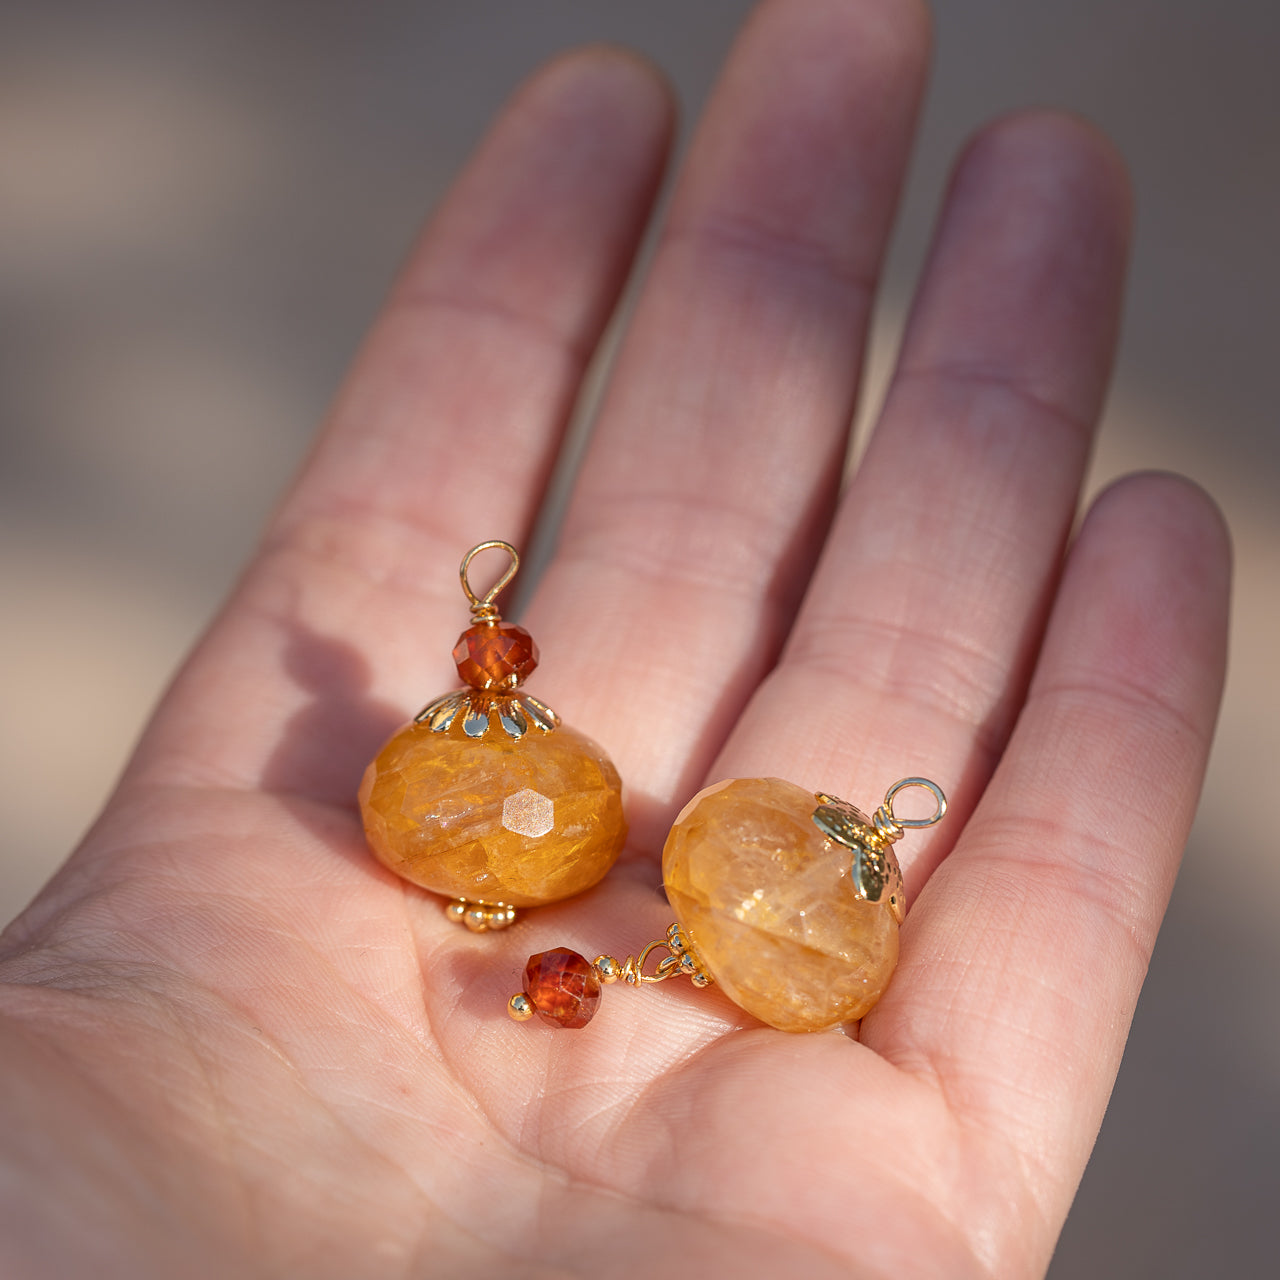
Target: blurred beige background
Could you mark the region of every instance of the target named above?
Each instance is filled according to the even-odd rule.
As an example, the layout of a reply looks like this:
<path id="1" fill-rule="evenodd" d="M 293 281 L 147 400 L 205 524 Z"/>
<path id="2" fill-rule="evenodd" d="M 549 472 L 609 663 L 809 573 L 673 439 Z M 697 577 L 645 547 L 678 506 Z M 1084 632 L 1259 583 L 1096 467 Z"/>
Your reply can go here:
<path id="1" fill-rule="evenodd" d="M 277 489 L 294 466 L 413 231 L 509 87 L 542 57 L 574 42 L 611 38 L 643 49 L 668 70 L 692 116 L 747 5 L 744 0 L 446 0 L 360 4 L 352 0 L 91 0 L 19 5 L 0 5 L 0 768 L 0 916 L 16 913 L 92 818 L 157 692 L 230 581 Z M 1209 786 L 1105 1127 L 1051 1272 L 1053 1278 L 1271 1276 L 1280 1192 L 1280 873 L 1270 818 L 1280 765 L 1280 437 L 1275 428 L 1280 206 L 1280 5 L 1234 0 L 938 0 L 937 72 L 886 292 L 873 365 L 882 377 L 951 153 L 978 121 L 1009 106 L 1051 102 L 1097 119 L 1130 156 L 1138 193 L 1138 238 L 1123 356 L 1092 483 L 1137 466 L 1179 469 L 1205 484 L 1229 512 L 1239 563 L 1231 679 Z"/>

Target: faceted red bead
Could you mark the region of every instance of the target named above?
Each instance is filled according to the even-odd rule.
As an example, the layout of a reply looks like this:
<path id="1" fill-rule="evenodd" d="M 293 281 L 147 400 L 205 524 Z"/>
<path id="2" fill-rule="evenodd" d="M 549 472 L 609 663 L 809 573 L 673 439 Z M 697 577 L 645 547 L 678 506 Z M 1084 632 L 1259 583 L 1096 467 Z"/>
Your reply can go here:
<path id="1" fill-rule="evenodd" d="M 481 690 L 516 687 L 535 669 L 538 663 L 538 649 L 531 636 L 523 627 L 506 622 L 473 625 L 461 635 L 452 653 L 460 676 L 471 687 Z"/>
<path id="2" fill-rule="evenodd" d="M 601 981 L 593 965 L 581 955 L 568 949 L 556 949 L 531 956 L 525 970 L 525 991 L 542 1020 L 552 1025 L 573 1029 L 585 1027 L 595 1013 L 601 998 Z"/>

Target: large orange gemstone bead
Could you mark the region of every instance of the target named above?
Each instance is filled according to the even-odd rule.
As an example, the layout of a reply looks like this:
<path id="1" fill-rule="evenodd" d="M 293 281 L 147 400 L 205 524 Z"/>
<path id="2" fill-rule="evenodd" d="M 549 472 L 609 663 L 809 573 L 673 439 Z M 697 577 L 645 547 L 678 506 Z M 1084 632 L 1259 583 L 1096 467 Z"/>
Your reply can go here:
<path id="1" fill-rule="evenodd" d="M 496 728 L 476 738 L 467 733 L 464 715 L 459 713 L 446 731 L 434 731 L 425 724 L 407 724 L 388 741 L 367 769 L 358 795 L 368 843 L 380 861 L 397 874 L 433 892 L 478 903 L 528 907 L 572 897 L 598 883 L 616 859 L 626 835 L 619 775 L 601 747 L 563 723 L 549 733 L 532 728 L 517 740 Z"/>
<path id="2" fill-rule="evenodd" d="M 677 819 L 664 848 L 663 874 L 670 905 L 705 967 L 733 1001 L 760 1020 L 785 1031 L 816 1031 L 858 1018 L 871 1009 L 889 982 L 898 958 L 898 924 L 889 897 L 877 902 L 860 899 L 850 879 L 851 849 L 831 839 L 815 824 L 816 795 L 795 784 L 775 779 L 743 779 L 711 786 L 694 798 Z"/>

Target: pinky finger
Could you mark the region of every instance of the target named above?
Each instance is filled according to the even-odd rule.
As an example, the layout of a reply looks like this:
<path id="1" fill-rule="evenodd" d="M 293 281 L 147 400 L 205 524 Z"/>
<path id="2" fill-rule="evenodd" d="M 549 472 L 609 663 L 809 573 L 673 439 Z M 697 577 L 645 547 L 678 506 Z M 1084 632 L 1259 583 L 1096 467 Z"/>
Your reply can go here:
<path id="1" fill-rule="evenodd" d="M 904 928 L 902 964 L 887 997 L 864 1023 L 862 1039 L 892 1062 L 937 1083 L 961 1123 L 1006 1158 L 1027 1199 L 1006 1201 L 1007 1211 L 1045 1225 L 1050 1250 L 1099 1127 L 1197 801 L 1224 679 L 1229 572 L 1229 541 L 1216 510 L 1198 489 L 1177 478 L 1147 475 L 1128 478 L 1101 495 L 1085 522 L 1068 564 L 1030 692 L 1004 759 L 955 849 L 926 885 Z"/>

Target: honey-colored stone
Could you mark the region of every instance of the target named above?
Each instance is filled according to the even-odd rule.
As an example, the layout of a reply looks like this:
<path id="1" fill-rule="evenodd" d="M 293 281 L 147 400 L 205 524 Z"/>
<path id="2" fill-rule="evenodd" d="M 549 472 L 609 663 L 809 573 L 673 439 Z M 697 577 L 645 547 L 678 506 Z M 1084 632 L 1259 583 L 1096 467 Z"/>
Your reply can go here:
<path id="1" fill-rule="evenodd" d="M 745 779 L 718 784 L 699 793 L 681 813 L 666 842 L 663 859 L 664 882 L 672 909 L 709 972 L 734 1002 L 760 1020 L 785 1031 L 817 1031 L 864 1016 L 889 983 L 898 955 L 898 925 L 888 904 L 858 900 L 849 877 L 851 850 L 825 837 L 811 819 L 817 804 L 813 793 L 779 779 Z"/>
<path id="2" fill-rule="evenodd" d="M 600 746 L 564 724 L 547 734 L 533 729 L 517 740 L 494 730 L 477 739 L 467 736 L 460 715 L 446 732 L 434 732 L 424 725 L 409 724 L 392 736 L 367 769 L 358 795 L 369 845 L 381 862 L 401 876 L 436 893 L 480 903 L 528 907 L 568 898 L 598 883 L 616 859 L 626 837 L 619 774 Z"/>

